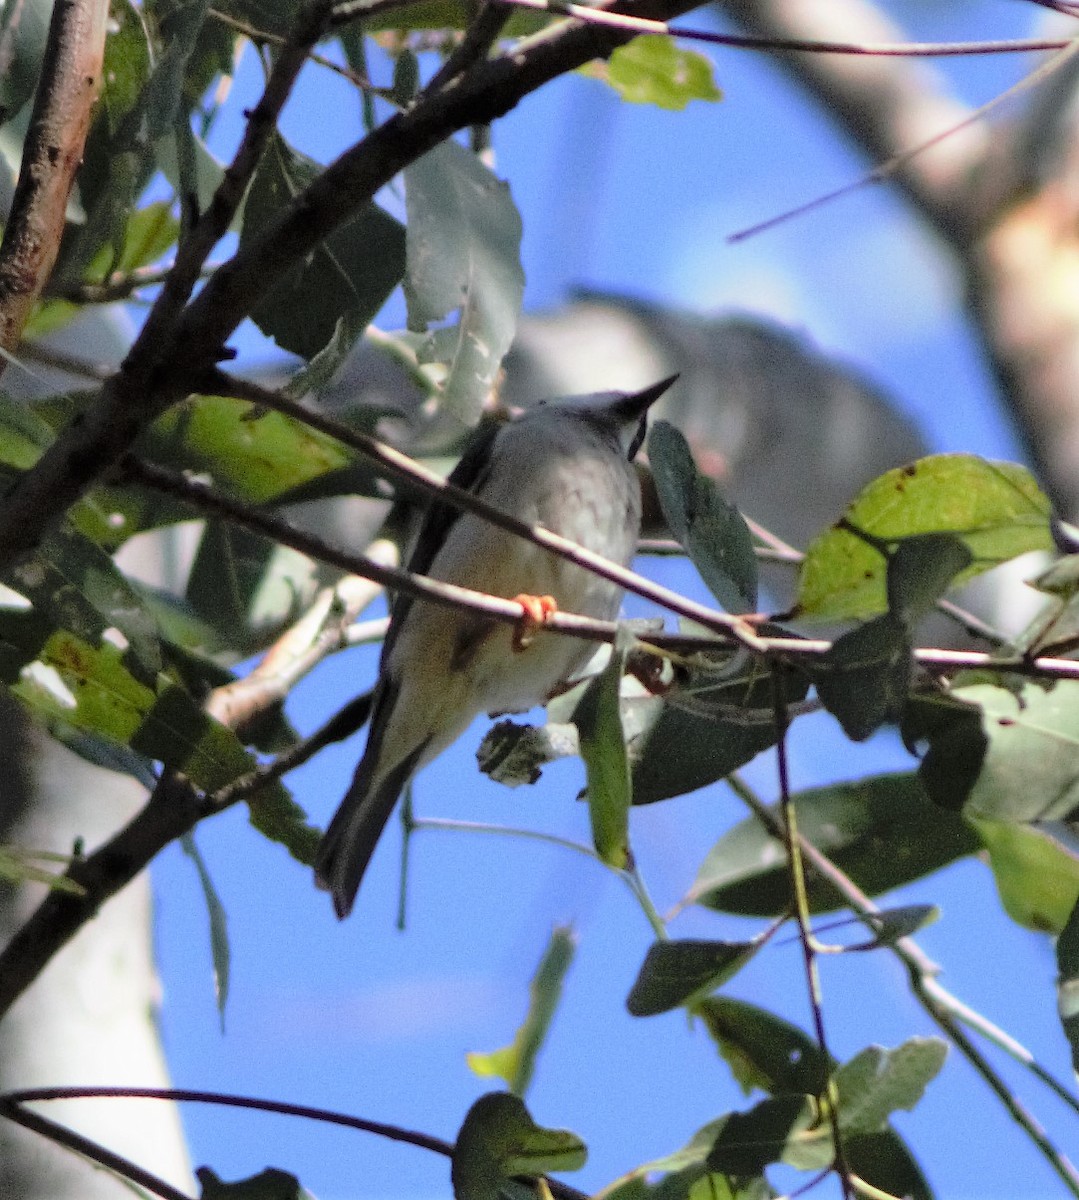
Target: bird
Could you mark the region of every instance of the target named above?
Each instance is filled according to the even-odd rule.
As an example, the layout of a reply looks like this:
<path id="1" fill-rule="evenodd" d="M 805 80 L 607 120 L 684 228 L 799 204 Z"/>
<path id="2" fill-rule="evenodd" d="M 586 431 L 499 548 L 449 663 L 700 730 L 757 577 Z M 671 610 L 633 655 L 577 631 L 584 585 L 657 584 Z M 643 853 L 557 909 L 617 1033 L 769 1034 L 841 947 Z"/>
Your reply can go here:
<path id="1" fill-rule="evenodd" d="M 408 562 L 409 571 L 522 603 L 525 624 L 515 627 L 474 612 L 432 604 L 399 593 L 393 602 L 372 704 L 368 740 L 350 786 L 318 846 L 315 862 L 315 882 L 330 893 L 338 919 L 349 915 L 368 864 L 398 798 L 415 772 L 454 742 L 478 715 L 522 712 L 544 702 L 585 665 L 595 651 L 594 643 L 541 628 L 545 617 L 556 608 L 601 620 L 614 620 L 620 608 L 623 588 L 477 516 L 436 501 L 427 511 Z M 641 519 L 640 485 L 633 460 L 643 441 L 649 408 L 676 380 L 674 375 L 640 391 L 599 393 L 543 402 L 514 419 L 476 433 L 448 480 L 530 525 L 540 525 L 624 566 L 635 554 Z"/>

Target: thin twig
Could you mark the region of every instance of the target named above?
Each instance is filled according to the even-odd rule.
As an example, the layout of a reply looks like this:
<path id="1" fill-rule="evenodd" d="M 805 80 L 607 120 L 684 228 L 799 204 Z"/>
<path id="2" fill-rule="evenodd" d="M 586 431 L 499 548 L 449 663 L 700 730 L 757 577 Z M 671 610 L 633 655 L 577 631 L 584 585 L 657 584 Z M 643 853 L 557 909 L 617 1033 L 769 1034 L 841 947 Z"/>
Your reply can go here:
<path id="1" fill-rule="evenodd" d="M 809 908 L 795 807 L 792 800 L 787 745 L 789 723 L 783 665 L 775 664 L 771 673 L 780 806 L 784 842 L 789 869 L 794 913 L 798 929 L 815 1036 L 824 1064 L 834 1061 L 828 1047 L 824 1022 L 823 999 Z M 838 1090 L 833 1075 L 829 1072 L 823 1088 L 833 1140 L 834 1167 L 839 1176 L 844 1199 L 850 1198 L 850 1171 L 844 1150 L 840 1118 Z"/>
<path id="2" fill-rule="evenodd" d="M 24 1089 L 0 1094 L 0 1104 L 6 1108 L 38 1102 L 58 1100 L 108 1098 L 159 1100 L 172 1103 L 198 1103 L 296 1117 L 364 1132 L 451 1158 L 454 1152 L 454 1144 L 445 1140 L 397 1125 L 350 1116 L 323 1108 L 201 1090 L 109 1087 L 69 1087 Z M 558 1180 L 543 1177 L 557 1200 L 587 1200 L 586 1194 Z"/>
<path id="3" fill-rule="evenodd" d="M 1017 39 L 926 43 L 920 42 L 881 43 L 836 41 L 730 34 L 673 25 L 668 22 L 556 0 L 492 0 L 499 4 L 564 16 L 589 24 L 644 34 L 662 35 L 738 49 L 875 57 L 920 58 L 960 57 L 1060 50 L 1070 45 L 1072 38 Z"/>
<path id="4" fill-rule="evenodd" d="M 25 1102 L 16 1094 L 0 1094 L 0 1115 L 62 1147 L 91 1161 L 165 1200 L 192 1200 L 188 1195 L 135 1163 L 71 1129 L 24 1107 Z"/>
<path id="5" fill-rule="evenodd" d="M 930 1017 L 964 1055 L 1075 1196 L 1079 1196 L 1079 1174 L 1072 1163 L 1054 1146 L 1040 1123 L 1014 1095 L 958 1024 L 961 1020 L 1017 1059 L 1079 1113 L 1079 1102 L 1043 1068 L 1037 1066 L 1031 1053 L 992 1023 L 947 992 L 938 981 L 939 968 L 911 937 L 903 937 L 885 947 L 904 962 L 913 994 Z M 797 839 L 800 854 L 820 878 L 833 887 L 838 896 L 874 935 L 881 910 L 842 869 L 800 833 Z M 778 842 L 785 838 L 783 821 L 735 774 L 726 781 Z"/>

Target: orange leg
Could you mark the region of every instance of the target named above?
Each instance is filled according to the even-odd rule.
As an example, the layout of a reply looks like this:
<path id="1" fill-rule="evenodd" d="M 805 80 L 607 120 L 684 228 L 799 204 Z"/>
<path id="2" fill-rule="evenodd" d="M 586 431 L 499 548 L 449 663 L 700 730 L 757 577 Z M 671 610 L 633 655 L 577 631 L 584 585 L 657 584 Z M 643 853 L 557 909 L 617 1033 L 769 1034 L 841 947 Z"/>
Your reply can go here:
<path id="1" fill-rule="evenodd" d="M 538 596 L 527 594 L 519 594 L 511 598 L 514 602 L 519 603 L 523 610 L 520 622 L 515 629 L 512 642 L 513 649 L 518 652 L 525 650 L 539 630 L 557 610 L 557 603 L 551 595 Z"/>

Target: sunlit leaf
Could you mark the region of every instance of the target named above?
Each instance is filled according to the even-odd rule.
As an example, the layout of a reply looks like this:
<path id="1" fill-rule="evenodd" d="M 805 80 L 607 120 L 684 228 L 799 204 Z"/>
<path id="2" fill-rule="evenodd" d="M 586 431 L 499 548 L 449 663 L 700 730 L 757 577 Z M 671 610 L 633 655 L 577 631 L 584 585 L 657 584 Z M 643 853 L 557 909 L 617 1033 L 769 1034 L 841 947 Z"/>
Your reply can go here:
<path id="1" fill-rule="evenodd" d="M 844 514 L 844 523 L 888 544 L 915 535 L 942 533 L 958 536 L 972 556 L 972 565 L 957 576 L 957 583 L 1029 551 L 1053 549 L 1049 526 L 1050 504 L 1026 469 L 1014 464 L 991 462 L 965 453 L 930 456 L 903 468 L 893 469 L 866 487 Z M 887 609 L 886 556 L 849 529 L 837 525 L 812 542 L 801 570 L 796 608 L 800 615 L 829 620 L 870 617 Z"/>
<path id="2" fill-rule="evenodd" d="M 714 81 L 712 63 L 706 56 L 678 45 L 673 38 L 653 35 L 642 35 L 615 50 L 607 63 L 596 62 L 583 69 L 584 73 L 605 81 L 627 102 L 642 104 L 652 104 L 666 110 L 681 111 L 693 100 L 718 101 L 724 97 Z"/>
<path id="3" fill-rule="evenodd" d="M 1052 835 L 1051 827 L 1043 828 L 1028 824 L 973 818 L 972 824 L 986 848 L 1002 904 L 1010 917 L 1020 925 L 1042 932 L 1056 933 L 1064 928 L 1079 897 L 1079 851 Z"/>
<path id="4" fill-rule="evenodd" d="M 629 861 L 628 813 L 632 800 L 631 777 L 620 707 L 620 688 L 630 636 L 622 631 L 603 670 L 588 684 L 573 714 L 573 721 L 578 730 L 580 754 L 585 764 L 587 776 L 587 794 L 595 849 L 604 863 L 623 869 Z"/>
<path id="5" fill-rule="evenodd" d="M 565 978 L 575 954 L 577 939 L 570 927 L 558 927 L 553 931 L 547 947 L 530 985 L 530 1002 L 528 1012 L 511 1045 L 489 1053 L 472 1052 L 467 1055 L 468 1065 L 478 1076 L 496 1075 L 504 1079 L 513 1093 L 523 1097 L 531 1081 L 537 1056 L 545 1040 L 559 1003 Z"/>
<path id="6" fill-rule="evenodd" d="M 586 1158 L 586 1148 L 577 1135 L 569 1131 L 545 1129 L 535 1124 L 522 1101 L 515 1095 L 504 1093 L 489 1093 L 475 1102 L 466 1116 L 454 1148 L 451 1171 L 455 1200 L 498 1200 L 501 1187 L 514 1176 L 537 1177 L 548 1172 L 580 1169 Z"/>

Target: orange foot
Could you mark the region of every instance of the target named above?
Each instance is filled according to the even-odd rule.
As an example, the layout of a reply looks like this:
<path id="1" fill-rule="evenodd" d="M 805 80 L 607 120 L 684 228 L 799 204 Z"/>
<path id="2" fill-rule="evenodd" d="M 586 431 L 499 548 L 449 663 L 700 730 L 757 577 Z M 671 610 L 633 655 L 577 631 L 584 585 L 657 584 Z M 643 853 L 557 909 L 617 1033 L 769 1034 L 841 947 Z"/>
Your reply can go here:
<path id="1" fill-rule="evenodd" d="M 515 627 L 512 643 L 514 651 L 520 652 L 526 649 L 533 639 L 536 633 L 557 610 L 557 603 L 551 595 L 538 596 L 529 594 L 518 594 L 511 599 L 521 605 L 523 612 L 519 624 Z"/>

